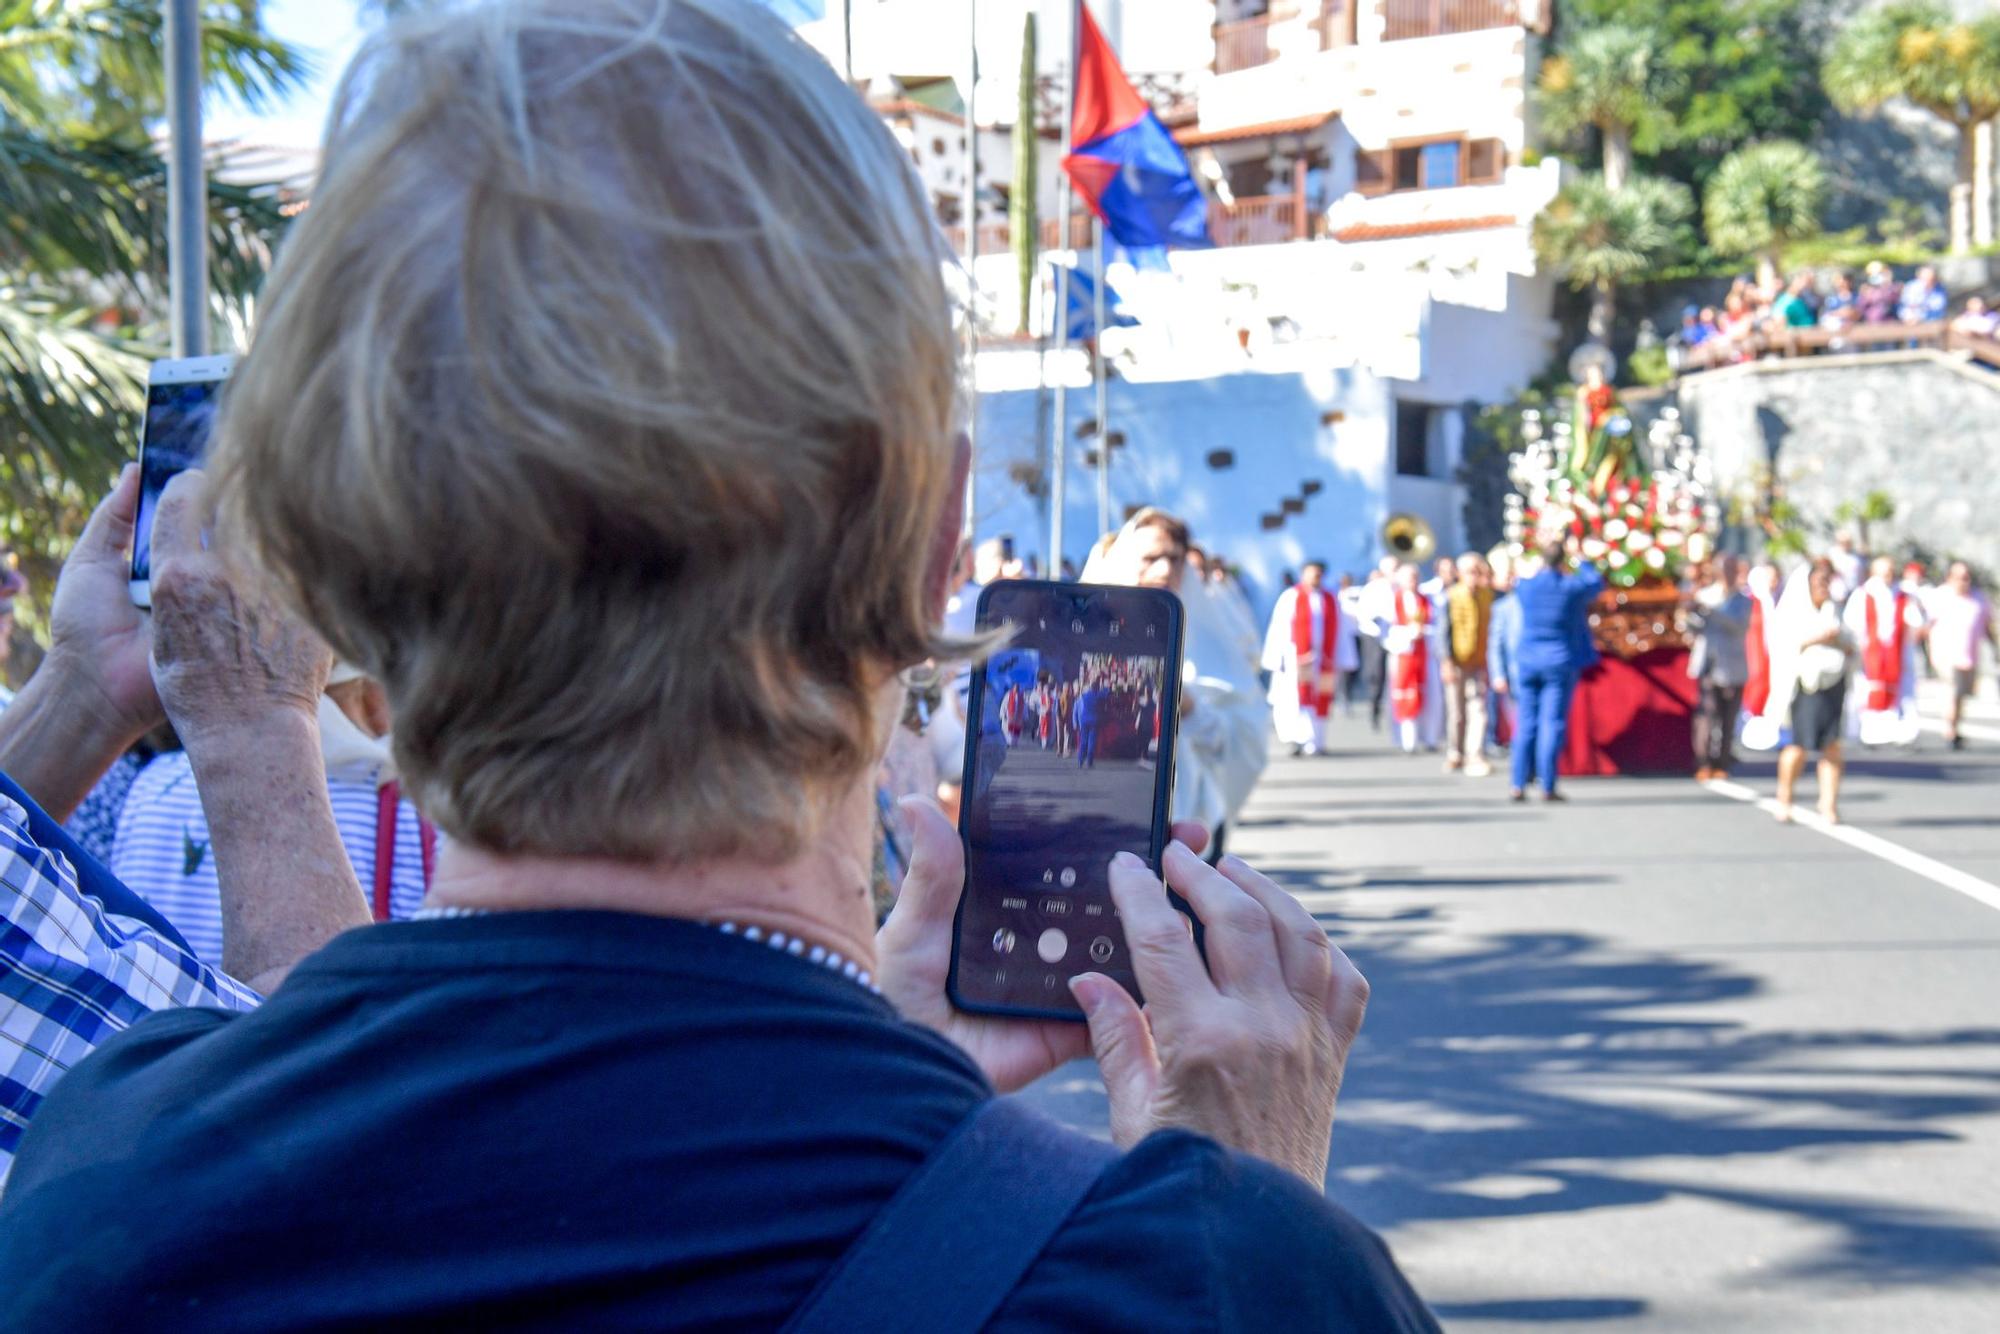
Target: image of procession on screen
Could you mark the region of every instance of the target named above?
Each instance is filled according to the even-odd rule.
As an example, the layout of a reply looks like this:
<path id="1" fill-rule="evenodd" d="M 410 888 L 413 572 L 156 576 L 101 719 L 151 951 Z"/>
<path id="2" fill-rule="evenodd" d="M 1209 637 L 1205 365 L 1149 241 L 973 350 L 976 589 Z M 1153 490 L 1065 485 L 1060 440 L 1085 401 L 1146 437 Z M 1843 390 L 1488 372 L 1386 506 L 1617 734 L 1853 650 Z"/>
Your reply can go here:
<path id="1" fill-rule="evenodd" d="M 991 658 L 986 666 L 974 790 L 969 794 L 968 829 L 977 869 L 1001 886 L 1042 885 L 1079 892 L 1096 887 L 1111 853 L 1122 848 L 1146 856 L 1161 760 L 1163 656 L 1089 651 L 1074 641 L 1051 637 L 1040 642 L 1025 640 Z M 1086 859 L 1074 854 L 1085 847 L 1097 854 Z"/>

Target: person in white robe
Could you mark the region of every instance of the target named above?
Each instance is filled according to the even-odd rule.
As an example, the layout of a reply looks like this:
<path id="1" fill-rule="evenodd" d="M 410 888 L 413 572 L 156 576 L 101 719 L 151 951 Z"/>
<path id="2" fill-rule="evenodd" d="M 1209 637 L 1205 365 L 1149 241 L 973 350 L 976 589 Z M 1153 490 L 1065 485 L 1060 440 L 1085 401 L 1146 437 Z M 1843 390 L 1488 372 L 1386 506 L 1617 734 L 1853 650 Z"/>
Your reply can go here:
<path id="1" fill-rule="evenodd" d="M 1082 574 L 1082 582 L 1171 589 L 1181 596 L 1185 611 L 1181 712 L 1175 756 L 1175 782 L 1171 805 L 1173 819 L 1198 821 L 1211 831 L 1210 860 L 1219 856 L 1226 838 L 1226 830 L 1254 788 L 1268 760 L 1265 708 L 1255 652 L 1247 651 L 1241 636 L 1191 578 L 1186 564 L 1187 530 L 1183 522 L 1157 509 L 1141 509 L 1119 531 L 1101 540 Z"/>
<path id="2" fill-rule="evenodd" d="M 1359 658 L 1350 633 L 1345 633 L 1338 598 L 1324 587 L 1325 563 L 1314 560 L 1303 567 L 1299 584 L 1282 592 L 1269 620 L 1262 656 L 1262 667 L 1272 675 L 1268 696 L 1278 737 L 1298 755 L 1318 755 L 1325 746 L 1325 724 L 1338 691 L 1342 674 L 1354 670 Z"/>
<path id="3" fill-rule="evenodd" d="M 1437 751 L 1442 746 L 1444 733 L 1443 689 L 1440 668 L 1440 624 L 1444 619 L 1419 587 L 1417 567 L 1404 565 L 1397 572 L 1385 632 L 1395 738 L 1403 752 Z"/>
<path id="4" fill-rule="evenodd" d="M 1897 585 L 1894 561 L 1884 555 L 1873 560 L 1867 581 L 1848 598 L 1842 621 L 1860 655 L 1852 682 L 1848 713 L 1848 732 L 1866 745 L 1914 745 L 1922 729 L 1917 702 L 1918 650 L 1930 622 L 1921 600 Z"/>

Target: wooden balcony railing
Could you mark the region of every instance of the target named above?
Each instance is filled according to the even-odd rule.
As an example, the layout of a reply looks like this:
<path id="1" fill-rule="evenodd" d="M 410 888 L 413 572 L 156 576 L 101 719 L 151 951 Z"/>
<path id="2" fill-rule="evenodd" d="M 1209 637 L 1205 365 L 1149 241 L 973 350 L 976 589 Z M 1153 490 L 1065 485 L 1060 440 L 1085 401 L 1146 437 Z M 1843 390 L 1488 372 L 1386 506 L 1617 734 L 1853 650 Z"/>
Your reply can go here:
<path id="1" fill-rule="evenodd" d="M 1299 16 L 1296 9 L 1284 8 L 1251 19 L 1216 25 L 1214 29 L 1215 51 L 1214 72 L 1219 75 L 1257 67 L 1270 62 L 1275 57 L 1269 38 L 1273 25 L 1291 22 Z"/>
<path id="2" fill-rule="evenodd" d="M 1238 197 L 1232 205 L 1212 201 L 1209 207 L 1209 227 L 1211 236 L 1218 247 L 1272 244 L 1311 238 L 1313 230 L 1313 218 L 1301 194 Z"/>
<path id="3" fill-rule="evenodd" d="M 1515 0 L 1385 0 L 1384 13 L 1386 24 L 1382 40 L 1391 41 L 1452 34 L 1520 25 L 1519 7 Z"/>
<path id="4" fill-rule="evenodd" d="M 1040 222 L 1039 249 L 1044 251 L 1066 249 L 1087 249 L 1091 243 L 1091 214 L 1079 204 L 1074 210 L 1070 221 L 1069 244 L 1061 243 L 1059 220 L 1045 219 Z M 979 249 L 982 256 L 1005 252 L 1011 244 L 1011 229 L 1008 222 L 992 221 L 980 224 Z M 947 242 L 954 254 L 963 255 L 965 248 L 965 231 L 962 225 L 943 227 Z"/>
<path id="5" fill-rule="evenodd" d="M 1928 349 L 1969 354 L 1972 360 L 2000 370 L 2000 341 L 1988 336 L 1961 331 L 1942 321 L 1915 324 L 1889 323 L 1851 325 L 1844 328 L 1771 328 L 1752 332 L 1747 338 L 1727 340 L 1716 337 L 1683 353 L 1680 369 L 1683 374 L 1768 358 L 1790 359 L 1825 354 L 1843 354 Z"/>

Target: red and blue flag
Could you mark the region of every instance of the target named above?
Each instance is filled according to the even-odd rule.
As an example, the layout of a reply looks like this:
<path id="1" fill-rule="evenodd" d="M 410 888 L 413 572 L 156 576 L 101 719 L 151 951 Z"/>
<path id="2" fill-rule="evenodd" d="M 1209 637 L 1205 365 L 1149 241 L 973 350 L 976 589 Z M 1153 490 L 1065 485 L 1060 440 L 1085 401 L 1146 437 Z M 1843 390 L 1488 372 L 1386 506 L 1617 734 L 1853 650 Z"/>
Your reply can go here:
<path id="1" fill-rule="evenodd" d="M 1108 236 L 1127 249 L 1210 247 L 1206 204 L 1181 147 L 1129 81 L 1086 6 L 1078 4 L 1079 33 L 1070 153 L 1062 163 L 1075 187 L 1103 223 Z"/>

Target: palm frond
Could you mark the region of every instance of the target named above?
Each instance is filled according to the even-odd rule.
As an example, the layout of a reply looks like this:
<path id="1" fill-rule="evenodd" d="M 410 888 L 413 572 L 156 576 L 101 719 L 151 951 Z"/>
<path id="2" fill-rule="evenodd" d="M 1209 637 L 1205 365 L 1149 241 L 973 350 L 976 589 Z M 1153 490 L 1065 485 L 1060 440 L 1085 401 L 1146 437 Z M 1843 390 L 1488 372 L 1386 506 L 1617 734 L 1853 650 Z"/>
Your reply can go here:
<path id="1" fill-rule="evenodd" d="M 1739 256 L 1766 253 L 1817 233 L 1826 194 L 1826 176 L 1818 155 L 1797 142 L 1781 140 L 1746 146 L 1725 158 L 1709 181 L 1704 200 L 1704 221 L 1711 245 L 1720 253 Z"/>
<path id="2" fill-rule="evenodd" d="M 147 349 L 92 329 L 99 312 L 90 304 L 31 281 L 0 279 L 0 454 L 10 459 L 11 502 L 33 506 L 55 479 L 69 479 L 90 487 L 106 482 L 135 450 L 134 423 L 143 399 Z"/>
<path id="3" fill-rule="evenodd" d="M 1609 189 L 1601 175 L 1591 173 L 1569 184 L 1536 219 L 1531 234 L 1539 257 L 1578 287 L 1619 283 L 1641 277 L 1674 258 L 1688 246 L 1687 223 L 1693 211 L 1692 193 L 1679 182 L 1651 176 L 1633 176 L 1618 190 Z"/>

